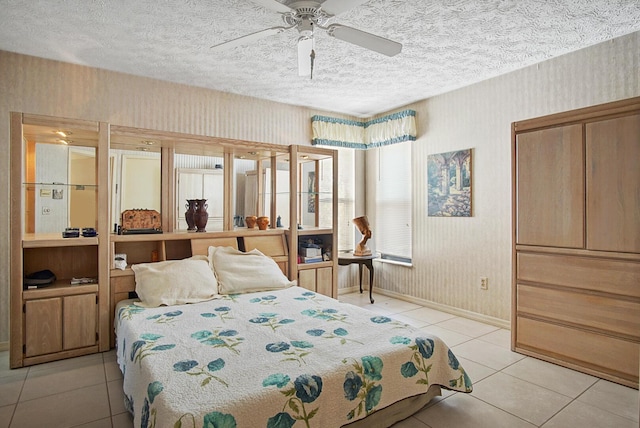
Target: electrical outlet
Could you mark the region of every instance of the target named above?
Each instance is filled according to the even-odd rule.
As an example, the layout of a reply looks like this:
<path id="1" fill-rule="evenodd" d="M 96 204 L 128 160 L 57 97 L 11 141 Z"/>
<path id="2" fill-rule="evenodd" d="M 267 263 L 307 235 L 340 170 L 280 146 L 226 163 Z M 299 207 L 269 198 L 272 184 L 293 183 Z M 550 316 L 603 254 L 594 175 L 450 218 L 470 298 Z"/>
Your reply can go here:
<path id="1" fill-rule="evenodd" d="M 42 215 L 50 215 L 51 213 L 51 208 L 47 207 L 43 207 L 42 210 Z"/>
<path id="2" fill-rule="evenodd" d="M 483 290 L 488 290 L 488 278 L 486 277 L 481 277 L 480 280 L 480 288 Z"/>

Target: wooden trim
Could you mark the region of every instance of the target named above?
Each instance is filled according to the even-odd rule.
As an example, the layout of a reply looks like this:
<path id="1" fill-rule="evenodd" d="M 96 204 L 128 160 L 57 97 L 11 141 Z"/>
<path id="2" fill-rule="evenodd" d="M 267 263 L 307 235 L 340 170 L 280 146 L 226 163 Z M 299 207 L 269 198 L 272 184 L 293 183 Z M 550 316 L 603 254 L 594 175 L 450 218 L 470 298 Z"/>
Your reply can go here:
<path id="1" fill-rule="evenodd" d="M 11 161 L 10 170 L 10 216 L 11 220 L 10 235 L 10 320 L 10 368 L 23 367 L 23 351 L 22 347 L 23 341 L 22 284 L 23 276 L 22 267 L 23 263 L 22 256 L 22 235 L 24 224 L 22 189 L 23 166 L 23 145 L 22 126 L 23 114 L 12 112 L 10 120 L 10 157 Z"/>
<path id="2" fill-rule="evenodd" d="M 99 126 L 98 122 L 86 120 L 63 118 L 24 113 L 22 116 L 21 124 L 28 125 L 42 126 L 47 127 L 63 129 L 71 128 L 79 130 L 84 130 L 94 132 L 99 132 Z"/>
<path id="3" fill-rule="evenodd" d="M 334 150 L 332 156 L 332 170 L 333 174 L 332 181 L 333 179 L 332 208 L 332 255 L 331 260 L 333 264 L 332 275 L 332 292 L 331 297 L 338 299 L 338 242 L 338 208 L 336 205 L 338 201 L 339 168 L 338 167 L 338 152 Z"/>
<path id="4" fill-rule="evenodd" d="M 111 263 L 109 239 L 110 227 L 110 197 L 111 193 L 109 176 L 110 176 L 109 160 L 110 125 L 105 122 L 100 122 L 98 138 L 99 142 L 97 153 L 97 170 L 99 187 L 97 196 L 98 234 L 99 243 L 98 248 L 98 306 L 97 310 L 98 322 L 97 328 L 98 334 L 98 347 L 101 352 L 109 350 L 110 346 L 109 340 L 110 334 L 109 314 L 110 306 L 108 298 L 109 294 L 109 274 Z"/>
<path id="5" fill-rule="evenodd" d="M 235 249 L 238 249 L 238 243 L 236 237 L 221 237 L 215 238 L 194 239 L 191 239 L 191 249 L 192 255 L 208 255 L 208 248 L 211 246 L 217 247 L 222 246 L 229 246 Z"/>
<path id="6" fill-rule="evenodd" d="M 229 153 L 225 153 L 223 160 L 223 164 L 224 168 L 223 173 L 224 190 L 223 197 L 223 230 L 233 230 L 235 226 L 233 219 L 235 213 L 231 210 L 234 210 L 237 203 L 235 200 L 233 191 L 234 187 L 235 167 L 234 159 L 233 155 Z"/>
<path id="7" fill-rule="evenodd" d="M 59 352 L 52 354 L 47 354 L 39 356 L 31 357 L 24 358 L 24 366 L 28 366 L 52 361 L 57 360 L 71 358 L 90 354 L 94 354 L 100 351 L 98 345 L 94 346 L 78 349 Z"/>
<path id="8" fill-rule="evenodd" d="M 299 208 L 298 175 L 299 166 L 298 161 L 298 147 L 294 145 L 290 147 L 290 192 L 291 196 L 290 203 L 290 210 L 289 245 L 289 277 L 292 281 L 298 278 L 297 254 L 298 252 L 298 231 L 297 227 L 299 219 L 298 212 Z"/>
<path id="9" fill-rule="evenodd" d="M 512 125 L 513 132 L 518 133 L 538 129 L 582 122 L 588 122 L 594 120 L 600 120 L 617 116 L 625 115 L 635 111 L 640 111 L 640 97 L 626 99 L 573 110 L 515 122 Z"/>
<path id="10" fill-rule="evenodd" d="M 621 376 L 614 374 L 602 373 L 602 371 L 598 369 L 589 367 L 580 362 L 580 363 L 575 362 L 556 356 L 547 354 L 539 351 L 518 345 L 513 347 L 513 351 L 518 353 L 536 358 L 542 360 L 550 362 L 559 366 L 564 367 L 584 373 L 632 388 L 638 389 L 638 383 Z"/>
<path id="11" fill-rule="evenodd" d="M 176 182 L 174 174 L 164 173 L 166 174 L 161 174 L 161 208 L 162 230 L 166 232 L 173 232 L 176 218 L 175 207 L 175 186 Z M 175 150 L 163 147 L 161 151 L 161 171 L 174 171 Z"/>
<path id="12" fill-rule="evenodd" d="M 553 247 L 531 246 L 527 245 L 514 245 L 515 250 L 518 252 L 565 255 L 587 257 L 602 259 L 636 261 L 640 262 L 640 254 L 600 251 L 581 249 Z"/>
<path id="13" fill-rule="evenodd" d="M 517 179 L 516 144 L 517 140 L 516 135 L 516 128 L 515 123 L 511 123 L 511 178 L 512 184 L 511 189 L 512 211 L 511 234 L 512 238 L 511 259 L 511 282 L 512 286 L 511 299 L 511 327 L 510 331 L 511 341 L 511 350 L 515 351 L 517 335 L 517 298 L 515 290 L 517 282 L 516 264 L 517 250 L 516 240 L 517 232 Z"/>

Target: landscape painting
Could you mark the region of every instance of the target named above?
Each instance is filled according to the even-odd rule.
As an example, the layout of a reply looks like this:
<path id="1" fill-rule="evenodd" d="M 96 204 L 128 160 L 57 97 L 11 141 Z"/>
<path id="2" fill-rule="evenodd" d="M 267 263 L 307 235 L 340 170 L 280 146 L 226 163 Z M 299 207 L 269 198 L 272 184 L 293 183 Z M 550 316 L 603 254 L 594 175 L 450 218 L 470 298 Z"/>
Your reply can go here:
<path id="1" fill-rule="evenodd" d="M 428 216 L 443 217 L 471 217 L 471 149 L 457 151 L 429 155 L 427 168 L 428 178 Z"/>

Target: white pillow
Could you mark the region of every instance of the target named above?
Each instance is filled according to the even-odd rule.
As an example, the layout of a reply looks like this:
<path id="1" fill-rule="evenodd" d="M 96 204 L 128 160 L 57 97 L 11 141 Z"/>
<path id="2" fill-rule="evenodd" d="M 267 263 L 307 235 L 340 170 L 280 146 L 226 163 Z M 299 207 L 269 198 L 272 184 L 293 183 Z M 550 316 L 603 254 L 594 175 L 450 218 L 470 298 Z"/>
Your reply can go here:
<path id="1" fill-rule="evenodd" d="M 139 264 L 131 265 L 135 274 L 136 292 L 141 301 L 139 306 L 150 307 L 157 307 L 163 305 L 174 305 L 199 302 L 214 299 L 217 294 L 217 281 L 210 267 L 206 256 L 195 256 L 188 259 Z"/>
<path id="2" fill-rule="evenodd" d="M 236 294 L 252 292 L 273 290 L 286 288 L 296 284 L 288 279 L 282 272 L 276 262 L 256 249 L 248 252 L 242 252 L 231 247 L 209 247 L 208 251 L 209 259 L 215 271 L 219 285 L 219 294 Z"/>

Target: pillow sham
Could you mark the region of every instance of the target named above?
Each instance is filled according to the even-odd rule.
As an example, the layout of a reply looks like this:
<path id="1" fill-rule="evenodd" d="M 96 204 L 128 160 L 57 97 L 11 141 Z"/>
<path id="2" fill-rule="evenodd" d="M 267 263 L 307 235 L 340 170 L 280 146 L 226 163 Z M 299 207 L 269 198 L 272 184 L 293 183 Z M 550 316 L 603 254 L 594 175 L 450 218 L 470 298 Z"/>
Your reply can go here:
<path id="1" fill-rule="evenodd" d="M 209 247 L 208 252 L 210 263 L 214 270 L 218 281 L 220 294 L 234 294 L 281 289 L 296 285 L 296 283 L 291 281 L 284 275 L 275 261 L 256 249 L 248 252 L 243 252 L 230 247 Z"/>
<path id="2" fill-rule="evenodd" d="M 209 266 L 208 258 L 204 256 L 194 256 L 186 259 L 137 264 L 131 266 L 135 276 L 136 287 L 135 291 L 140 299 L 139 305 L 145 307 L 157 307 L 163 305 L 176 305 L 210 300 L 216 297 L 218 285 L 215 276 Z"/>

